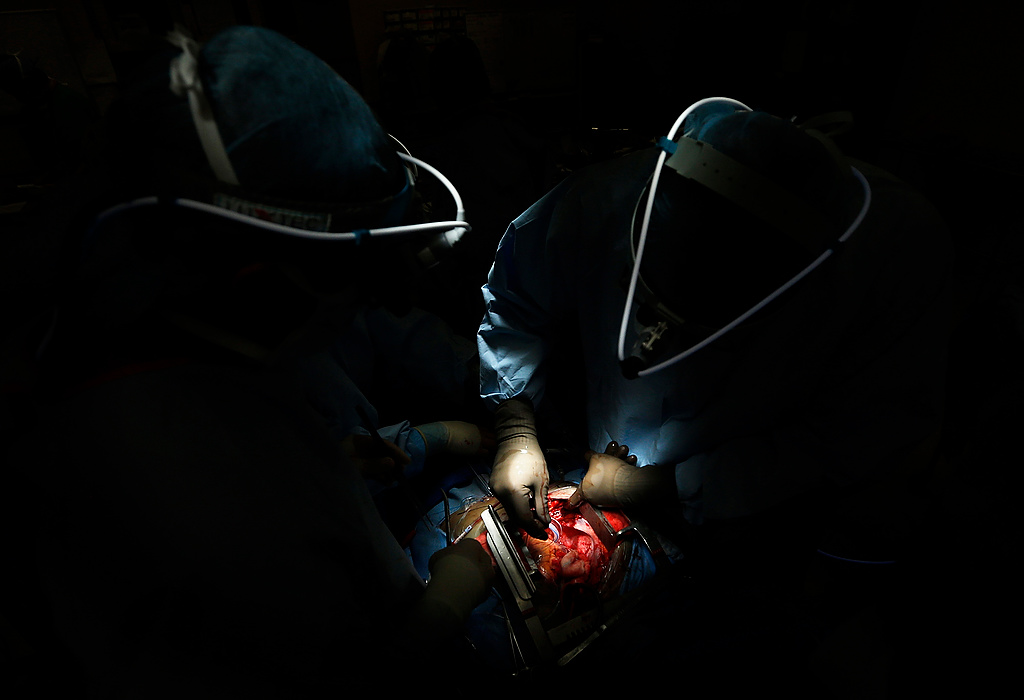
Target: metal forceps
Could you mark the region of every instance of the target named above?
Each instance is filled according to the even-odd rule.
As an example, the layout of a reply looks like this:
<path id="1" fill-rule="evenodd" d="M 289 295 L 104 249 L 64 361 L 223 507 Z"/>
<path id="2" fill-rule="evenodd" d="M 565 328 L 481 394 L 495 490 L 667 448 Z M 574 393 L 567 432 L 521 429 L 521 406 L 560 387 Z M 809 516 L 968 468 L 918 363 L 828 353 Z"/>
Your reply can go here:
<path id="1" fill-rule="evenodd" d="M 450 512 L 447 495 L 443 489 L 441 489 L 441 493 L 444 512 L 445 531 L 446 539 L 446 546 L 450 546 L 453 544 L 451 531 Z"/>

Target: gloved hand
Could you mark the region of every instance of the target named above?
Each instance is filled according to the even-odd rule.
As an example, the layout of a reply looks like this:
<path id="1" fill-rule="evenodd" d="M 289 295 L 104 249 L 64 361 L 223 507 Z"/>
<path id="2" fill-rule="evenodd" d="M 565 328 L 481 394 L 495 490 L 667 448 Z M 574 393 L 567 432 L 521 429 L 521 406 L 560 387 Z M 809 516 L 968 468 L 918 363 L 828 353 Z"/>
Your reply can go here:
<path id="1" fill-rule="evenodd" d="M 463 539 L 456 543 L 438 550 L 429 558 L 428 567 L 431 575 L 428 587 L 429 595 L 445 599 L 453 609 L 460 613 L 460 618 L 464 620 L 472 609 L 481 603 L 486 597 L 495 576 L 494 561 L 477 539 Z"/>
<path id="2" fill-rule="evenodd" d="M 415 606 L 404 636 L 410 644 L 416 645 L 426 640 L 439 641 L 456 633 L 460 630 L 474 608 L 486 599 L 495 576 L 494 562 L 478 540 L 468 538 L 434 552 L 428 563 L 430 580 L 422 596 Z"/>
<path id="3" fill-rule="evenodd" d="M 511 523 L 523 528 L 531 535 L 539 539 L 547 539 L 547 527 L 550 522 L 547 503 L 549 477 L 545 459 L 536 436 L 535 420 L 532 405 L 525 400 L 513 398 L 500 403 L 495 413 L 496 453 L 490 477 L 490 487 L 507 512 Z"/>
<path id="4" fill-rule="evenodd" d="M 637 460 L 636 455 L 629 455 L 629 447 L 612 441 L 607 446 L 604 453 L 589 451 L 584 456 L 589 461 L 587 471 L 580 485 L 569 499 L 569 505 L 576 508 L 584 499 L 596 505 L 610 507 L 643 506 L 675 498 L 676 491 L 674 469 L 658 465 L 649 465 L 641 468 L 636 466 Z"/>
<path id="5" fill-rule="evenodd" d="M 401 476 L 403 467 L 409 464 L 411 460 L 409 456 L 395 444 L 389 441 L 381 441 L 369 435 L 351 434 L 341 440 L 341 447 L 360 473 L 367 477 L 385 484 L 391 483 Z"/>
<path id="6" fill-rule="evenodd" d="M 427 456 L 441 452 L 454 455 L 465 456 L 483 456 L 493 450 L 496 443 L 494 433 L 471 423 L 460 421 L 439 421 L 413 427 L 425 442 Z"/>

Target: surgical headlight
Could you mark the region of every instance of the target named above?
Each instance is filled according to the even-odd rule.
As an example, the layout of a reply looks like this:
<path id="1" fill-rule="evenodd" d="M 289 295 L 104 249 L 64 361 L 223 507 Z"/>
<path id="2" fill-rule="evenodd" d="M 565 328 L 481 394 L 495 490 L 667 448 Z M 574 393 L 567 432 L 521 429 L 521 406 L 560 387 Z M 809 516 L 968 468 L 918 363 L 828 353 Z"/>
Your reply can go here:
<path id="1" fill-rule="evenodd" d="M 627 378 L 649 375 L 683 360 L 731 331 L 783 294 L 827 260 L 859 227 L 870 207 L 871 191 L 866 179 L 856 168 L 849 168 L 863 190 L 863 201 L 858 213 L 838 238 L 821 252 L 820 235 L 829 226 L 820 214 L 797 197 L 765 177 L 702 142 L 677 135 L 685 120 L 696 110 L 709 106 L 732 108 L 736 111 L 752 111 L 745 104 L 729 98 L 714 97 L 695 102 L 679 116 L 666 136 L 658 140 L 661 150 L 648 189 L 621 322 L 617 350 L 621 369 Z M 641 279 L 640 270 L 659 181 L 664 167 L 717 193 L 788 235 L 812 254 L 818 253 L 813 261 L 768 295 L 731 321 L 673 357 L 652 365 L 655 346 L 673 323 L 682 324 L 683 319 L 673 314 L 641 330 L 639 339 L 628 356 L 625 347 L 631 313 L 639 296 L 653 296 Z"/>

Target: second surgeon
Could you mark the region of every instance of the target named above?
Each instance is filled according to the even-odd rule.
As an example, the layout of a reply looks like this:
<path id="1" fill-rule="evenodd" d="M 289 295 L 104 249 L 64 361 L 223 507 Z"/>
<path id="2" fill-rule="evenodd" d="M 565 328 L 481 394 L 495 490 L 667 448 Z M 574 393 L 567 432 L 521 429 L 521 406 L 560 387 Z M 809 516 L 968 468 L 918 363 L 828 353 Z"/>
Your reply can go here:
<path id="1" fill-rule="evenodd" d="M 893 482 L 932 442 L 941 422 L 950 246 L 946 232 L 930 203 L 888 173 L 844 159 L 828 141 L 790 122 L 723 97 L 694 104 L 660 146 L 593 166 L 570 176 L 513 222 L 502 239 L 483 292 L 487 309 L 478 332 L 482 396 L 495 411 L 498 447 L 490 482 L 494 491 L 522 526 L 544 538 L 548 474 L 536 420 L 548 389 L 562 379 L 549 373 L 554 336 L 567 326 L 579 337 L 585 376 L 587 443 L 594 452 L 577 496 L 601 505 L 640 508 L 679 505 L 690 526 L 789 511 L 820 495 Z"/>

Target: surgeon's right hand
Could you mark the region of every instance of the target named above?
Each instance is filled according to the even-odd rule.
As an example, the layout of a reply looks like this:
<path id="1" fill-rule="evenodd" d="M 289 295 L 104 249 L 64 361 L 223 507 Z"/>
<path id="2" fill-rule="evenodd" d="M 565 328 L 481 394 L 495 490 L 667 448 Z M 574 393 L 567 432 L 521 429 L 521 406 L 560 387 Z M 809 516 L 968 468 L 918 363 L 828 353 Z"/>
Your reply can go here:
<path id="1" fill-rule="evenodd" d="M 496 453 L 490 477 L 490 487 L 505 509 L 512 524 L 523 528 L 531 535 L 539 539 L 547 539 L 547 527 L 550 522 L 547 503 L 549 477 L 546 462 L 536 436 L 535 422 L 532 405 L 522 399 L 509 399 L 500 404 L 495 414 Z"/>

